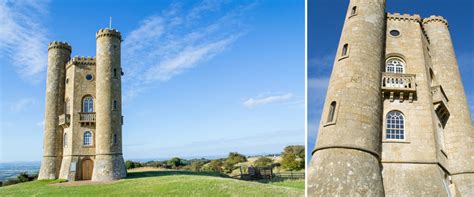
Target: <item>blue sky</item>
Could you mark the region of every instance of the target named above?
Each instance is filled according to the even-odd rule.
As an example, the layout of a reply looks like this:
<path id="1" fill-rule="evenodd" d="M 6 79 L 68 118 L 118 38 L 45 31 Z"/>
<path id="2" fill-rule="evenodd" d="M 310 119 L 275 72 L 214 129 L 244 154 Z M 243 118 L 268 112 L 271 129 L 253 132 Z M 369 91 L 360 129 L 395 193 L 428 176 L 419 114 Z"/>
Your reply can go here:
<path id="1" fill-rule="evenodd" d="M 191 1 L 110 1 L 22 1 L 0 0 L 0 100 L 0 162 L 21 161 L 40 161 L 42 154 L 44 102 L 47 58 L 47 43 L 54 40 L 67 41 L 73 46 L 72 55 L 95 56 L 95 33 L 98 29 L 108 27 L 110 16 L 114 17 L 112 27 L 121 30 L 124 41 L 122 45 L 122 66 L 125 72 L 123 79 L 123 114 L 125 118 L 123 129 L 124 155 L 126 159 L 215 156 L 224 155 L 233 150 L 246 154 L 278 153 L 287 145 L 304 143 L 304 1 L 221 1 L 217 0 Z"/>
<path id="2" fill-rule="evenodd" d="M 308 3 L 308 117 L 308 141 L 307 154 L 309 158 L 314 147 L 318 131 L 322 106 L 323 106 L 327 87 L 333 64 L 335 52 L 338 44 L 348 4 L 348 1 L 340 2 L 341 1 L 319 0 L 310 0 Z M 474 110 L 474 68 L 474 40 L 471 38 L 474 33 L 474 2 L 470 0 L 458 0 L 454 1 L 438 0 L 392 0 L 387 2 L 386 11 L 392 13 L 397 13 L 419 14 L 423 17 L 428 17 L 431 15 L 439 15 L 443 16 L 448 20 L 450 27 L 450 31 L 454 45 L 456 54 L 471 112 Z"/>

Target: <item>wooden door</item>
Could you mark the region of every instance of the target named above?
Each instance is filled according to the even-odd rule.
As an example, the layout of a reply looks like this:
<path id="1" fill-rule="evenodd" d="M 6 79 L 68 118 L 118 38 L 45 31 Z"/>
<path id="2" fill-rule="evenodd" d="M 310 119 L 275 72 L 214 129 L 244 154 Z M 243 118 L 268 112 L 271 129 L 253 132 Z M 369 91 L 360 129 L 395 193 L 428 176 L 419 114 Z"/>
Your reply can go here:
<path id="1" fill-rule="evenodd" d="M 90 180 L 92 176 L 93 166 L 93 161 L 90 159 L 86 159 L 82 161 L 82 180 Z"/>

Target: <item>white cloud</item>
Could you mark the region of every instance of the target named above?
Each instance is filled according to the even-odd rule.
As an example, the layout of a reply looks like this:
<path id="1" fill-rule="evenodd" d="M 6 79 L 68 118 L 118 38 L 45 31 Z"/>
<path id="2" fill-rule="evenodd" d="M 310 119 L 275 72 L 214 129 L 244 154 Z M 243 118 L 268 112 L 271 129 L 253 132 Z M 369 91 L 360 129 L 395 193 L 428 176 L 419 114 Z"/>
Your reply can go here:
<path id="1" fill-rule="evenodd" d="M 139 26 L 124 38 L 124 44 L 123 63 L 126 75 L 124 85 L 125 99 L 129 99 L 145 91 L 148 87 L 157 82 L 161 82 L 169 80 L 177 75 L 197 66 L 205 61 L 210 59 L 226 50 L 238 39 L 248 31 L 243 22 L 245 13 L 254 6 L 254 4 L 237 6 L 232 9 L 228 8 L 224 9 L 223 5 L 229 2 L 224 1 L 210 0 L 205 0 L 198 3 L 189 9 L 185 9 L 179 4 L 172 4 L 169 8 L 158 14 L 148 17 L 140 22 Z"/>
<path id="2" fill-rule="evenodd" d="M 32 98 L 23 98 L 25 99 L 21 99 L 12 104 L 10 108 L 11 108 L 11 111 L 16 112 L 21 112 L 31 107 L 32 106 L 36 103 L 36 100 Z"/>
<path id="3" fill-rule="evenodd" d="M 254 108 L 258 106 L 266 105 L 272 103 L 286 101 L 292 98 L 294 96 L 290 93 L 286 93 L 288 94 L 277 95 L 269 96 L 258 98 L 250 98 L 244 101 L 243 104 L 245 107 L 250 108 Z"/>
<path id="4" fill-rule="evenodd" d="M 47 50 L 44 49 L 47 47 L 47 30 L 44 28 L 43 21 L 48 14 L 47 9 L 47 1 L 22 0 L 16 1 L 2 0 L 0 3 L 0 56 L 8 58 L 11 64 L 15 66 L 17 72 L 25 79 L 38 79 L 37 76 L 44 71 L 47 65 Z"/>

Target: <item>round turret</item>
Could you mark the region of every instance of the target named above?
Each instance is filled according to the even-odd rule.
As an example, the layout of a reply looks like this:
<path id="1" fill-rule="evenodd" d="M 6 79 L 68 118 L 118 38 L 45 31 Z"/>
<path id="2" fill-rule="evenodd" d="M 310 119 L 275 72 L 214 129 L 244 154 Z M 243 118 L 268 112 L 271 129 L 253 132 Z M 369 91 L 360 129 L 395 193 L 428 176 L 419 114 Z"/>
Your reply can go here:
<path id="1" fill-rule="evenodd" d="M 54 41 L 48 44 L 48 66 L 47 71 L 46 94 L 45 119 L 44 120 L 44 154 L 38 179 L 55 179 L 58 177 L 58 173 L 61 161 L 62 147 L 61 143 L 62 141 L 62 129 L 58 124 L 58 118 L 63 112 L 64 107 L 65 79 L 65 65 L 70 60 L 71 46 L 65 42 Z"/>

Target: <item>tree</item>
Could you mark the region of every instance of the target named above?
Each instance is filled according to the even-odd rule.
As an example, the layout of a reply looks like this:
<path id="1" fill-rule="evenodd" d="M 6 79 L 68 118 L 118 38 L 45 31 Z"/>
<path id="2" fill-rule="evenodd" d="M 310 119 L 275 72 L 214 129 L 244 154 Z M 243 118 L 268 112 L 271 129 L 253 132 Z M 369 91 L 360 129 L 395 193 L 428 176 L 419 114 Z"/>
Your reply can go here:
<path id="1" fill-rule="evenodd" d="M 299 170 L 304 169 L 305 165 L 304 163 L 305 151 L 304 146 L 297 145 L 294 145 L 290 146 L 286 146 L 282 154 L 282 160 L 281 165 L 284 169 L 292 171 L 295 170 Z"/>
<path id="2" fill-rule="evenodd" d="M 226 160 L 227 163 L 234 165 L 241 162 L 246 162 L 247 160 L 247 158 L 243 155 L 236 152 L 230 152 L 229 155 Z"/>
<path id="3" fill-rule="evenodd" d="M 196 160 L 198 161 L 193 161 L 191 164 L 190 169 L 193 171 L 200 171 L 203 166 L 204 166 L 205 162 L 203 161 Z"/>
<path id="4" fill-rule="evenodd" d="M 125 166 L 126 164 L 126 169 L 130 169 L 135 168 L 135 163 L 133 161 L 127 160 L 126 159 Z"/>
<path id="5" fill-rule="evenodd" d="M 209 164 L 203 167 L 203 171 L 204 170 L 208 171 L 221 172 L 223 164 L 224 163 L 220 160 L 212 160 Z"/>
<path id="6" fill-rule="evenodd" d="M 184 164 L 182 159 L 177 157 L 175 157 L 171 159 L 166 162 L 166 164 L 172 167 L 172 168 L 176 168 L 180 166 L 183 166 Z"/>
<path id="7" fill-rule="evenodd" d="M 29 181 L 29 177 L 27 173 L 25 172 L 21 172 L 17 177 L 18 181 L 21 182 L 25 182 Z"/>
<path id="8" fill-rule="evenodd" d="M 258 159 L 254 161 L 254 166 L 259 167 L 272 167 L 273 165 L 272 166 L 273 162 L 273 159 L 265 157 L 262 157 L 258 158 Z"/>

